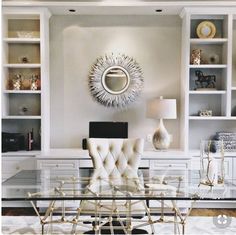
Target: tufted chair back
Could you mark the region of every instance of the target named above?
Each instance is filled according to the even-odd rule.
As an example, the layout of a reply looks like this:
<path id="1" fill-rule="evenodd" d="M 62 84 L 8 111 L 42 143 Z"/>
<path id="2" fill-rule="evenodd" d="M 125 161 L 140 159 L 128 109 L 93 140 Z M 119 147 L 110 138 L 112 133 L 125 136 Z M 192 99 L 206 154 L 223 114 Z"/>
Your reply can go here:
<path id="1" fill-rule="evenodd" d="M 92 158 L 94 169 L 94 173 L 90 185 L 97 180 L 103 180 L 109 182 L 114 185 L 121 184 L 127 184 L 128 179 L 138 178 L 138 169 L 141 157 L 143 153 L 144 142 L 143 139 L 115 139 L 93 138 L 89 138 L 88 141 L 88 146 L 89 154 Z"/>

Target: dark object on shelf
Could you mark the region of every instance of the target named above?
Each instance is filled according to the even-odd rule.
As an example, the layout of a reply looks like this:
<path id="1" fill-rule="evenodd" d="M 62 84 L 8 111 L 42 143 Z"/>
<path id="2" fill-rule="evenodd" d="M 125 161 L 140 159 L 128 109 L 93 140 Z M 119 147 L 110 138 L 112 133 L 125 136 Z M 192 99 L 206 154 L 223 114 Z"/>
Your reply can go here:
<path id="1" fill-rule="evenodd" d="M 87 148 L 87 140 L 88 139 L 84 138 L 82 140 L 82 149 L 86 150 Z"/>
<path id="2" fill-rule="evenodd" d="M 33 132 L 33 128 L 32 131 L 28 132 L 27 135 L 27 150 L 30 151 L 34 149 L 34 143 Z"/>
<path id="3" fill-rule="evenodd" d="M 2 152 L 13 151 L 25 150 L 25 138 L 23 134 L 17 133 L 12 133 L 2 132 Z"/>
<path id="4" fill-rule="evenodd" d="M 89 138 L 128 138 L 128 122 L 89 122 Z M 83 149 L 87 149 L 87 140 L 85 139 L 82 140 L 82 145 Z"/>
<path id="5" fill-rule="evenodd" d="M 195 76 L 196 75 L 198 79 L 196 80 L 195 81 L 196 86 L 197 86 L 196 90 L 200 89 L 209 88 L 207 89 L 211 88 L 215 89 L 216 87 L 216 76 L 214 75 L 204 75 L 202 71 L 200 70 L 196 70 L 195 72 Z"/>

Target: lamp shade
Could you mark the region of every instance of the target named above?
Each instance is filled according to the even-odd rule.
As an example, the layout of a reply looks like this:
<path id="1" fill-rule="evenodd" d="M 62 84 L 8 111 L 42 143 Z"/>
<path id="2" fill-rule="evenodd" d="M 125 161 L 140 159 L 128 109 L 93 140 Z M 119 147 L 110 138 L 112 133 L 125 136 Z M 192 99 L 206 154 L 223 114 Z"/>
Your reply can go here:
<path id="1" fill-rule="evenodd" d="M 163 99 L 161 96 L 160 98 L 156 98 L 152 100 L 149 101 L 147 105 L 147 117 L 155 119 L 175 119 L 177 118 L 176 109 L 176 99 Z"/>

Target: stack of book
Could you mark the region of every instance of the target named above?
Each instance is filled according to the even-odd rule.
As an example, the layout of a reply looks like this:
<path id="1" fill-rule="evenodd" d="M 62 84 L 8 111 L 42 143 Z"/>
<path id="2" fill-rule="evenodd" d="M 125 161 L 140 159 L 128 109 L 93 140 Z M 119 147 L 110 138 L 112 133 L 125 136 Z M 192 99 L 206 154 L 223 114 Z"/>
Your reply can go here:
<path id="1" fill-rule="evenodd" d="M 223 141 L 224 150 L 228 152 L 236 152 L 236 133 L 232 132 L 216 132 L 216 134 L 214 138 L 216 140 Z"/>

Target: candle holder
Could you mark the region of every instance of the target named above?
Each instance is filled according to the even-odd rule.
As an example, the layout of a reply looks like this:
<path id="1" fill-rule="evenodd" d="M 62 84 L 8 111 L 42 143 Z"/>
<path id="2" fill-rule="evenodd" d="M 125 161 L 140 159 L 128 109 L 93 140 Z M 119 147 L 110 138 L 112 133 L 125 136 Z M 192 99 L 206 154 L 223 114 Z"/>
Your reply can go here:
<path id="1" fill-rule="evenodd" d="M 225 173 L 224 164 L 224 148 L 223 141 L 209 140 L 202 140 L 200 146 L 200 184 L 209 186 L 221 185 L 224 184 Z"/>

